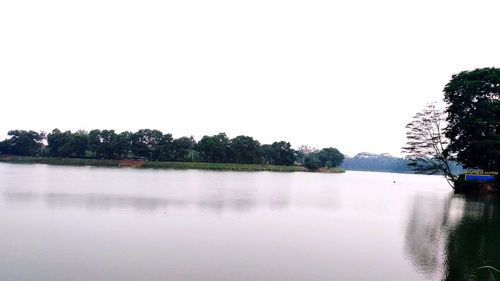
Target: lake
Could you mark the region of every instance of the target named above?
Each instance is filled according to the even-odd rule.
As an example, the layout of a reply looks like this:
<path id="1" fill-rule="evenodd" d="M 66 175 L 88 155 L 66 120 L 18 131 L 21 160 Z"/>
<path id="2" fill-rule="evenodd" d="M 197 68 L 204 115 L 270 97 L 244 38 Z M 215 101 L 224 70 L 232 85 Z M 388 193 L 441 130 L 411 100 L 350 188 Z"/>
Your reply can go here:
<path id="1" fill-rule="evenodd" d="M 343 174 L 250 172 L 220 172 L 189 170 L 160 170 L 8 164 L 0 163 L 0 280 L 159 280 L 248 281 L 392 280 L 500 280 L 499 273 L 478 267 L 489 265 L 500 268 L 500 228 L 499 203 L 495 197 L 471 198 L 455 195 L 442 177 L 416 175 L 349 171 Z"/>

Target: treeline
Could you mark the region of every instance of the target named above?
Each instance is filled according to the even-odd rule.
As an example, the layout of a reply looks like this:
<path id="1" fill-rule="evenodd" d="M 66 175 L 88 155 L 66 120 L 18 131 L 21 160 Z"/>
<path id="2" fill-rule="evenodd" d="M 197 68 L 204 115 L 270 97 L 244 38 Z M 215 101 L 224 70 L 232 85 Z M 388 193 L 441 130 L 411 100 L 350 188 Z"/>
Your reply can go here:
<path id="1" fill-rule="evenodd" d="M 0 143 L 0 154 L 24 156 L 39 156 L 73 158 L 106 159 L 142 159 L 150 161 L 227 163 L 287 165 L 304 165 L 313 170 L 323 167 L 338 167 L 345 157 L 336 148 L 327 148 L 320 150 L 294 150 L 289 142 L 281 141 L 262 145 L 252 137 L 240 135 L 230 140 L 224 132 L 211 136 L 205 136 L 198 142 L 192 137 L 173 138 L 171 134 L 165 134 L 158 130 L 142 129 L 135 132 L 126 131 L 118 133 L 113 130 L 69 131 L 62 131 L 55 129 L 47 134 L 33 131 L 13 130 L 8 132 L 8 138 Z"/>

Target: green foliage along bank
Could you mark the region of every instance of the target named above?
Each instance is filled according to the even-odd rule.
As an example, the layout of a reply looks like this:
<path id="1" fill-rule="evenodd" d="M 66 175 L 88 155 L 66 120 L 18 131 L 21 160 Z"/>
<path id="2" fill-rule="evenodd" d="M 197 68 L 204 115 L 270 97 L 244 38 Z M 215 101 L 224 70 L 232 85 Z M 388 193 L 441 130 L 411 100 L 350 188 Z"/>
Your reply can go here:
<path id="1" fill-rule="evenodd" d="M 44 164 L 55 165 L 78 166 L 114 167 L 133 167 L 142 168 L 165 169 L 188 169 L 209 170 L 232 171 L 260 171 L 283 172 L 307 172 L 311 171 L 302 166 L 290 166 L 263 164 L 249 164 L 227 163 L 214 163 L 192 162 L 174 162 L 152 161 L 145 161 L 139 160 L 140 165 L 131 165 L 125 160 L 109 160 L 77 158 L 64 158 L 42 157 L 14 156 L 0 156 L 0 162 L 23 164 Z M 335 168 L 323 168 L 318 170 L 319 172 L 330 173 L 342 173 L 346 171 L 336 166 Z"/>
<path id="2" fill-rule="evenodd" d="M 55 129 L 48 133 L 20 130 L 12 130 L 8 132 L 9 138 L 0 142 L 0 156 L 12 156 L 35 157 L 40 161 L 73 162 L 69 160 L 61 161 L 52 159 L 79 159 L 84 162 L 95 163 L 90 160 L 145 160 L 144 166 L 169 168 L 175 166 L 204 167 L 208 165 L 210 169 L 241 170 L 287 170 L 281 167 L 290 166 L 289 170 L 304 170 L 304 166 L 311 170 L 333 170 L 341 165 L 344 155 L 334 148 L 325 148 L 321 150 L 294 150 L 289 142 L 279 141 L 263 145 L 252 137 L 242 135 L 229 139 L 225 133 L 202 137 L 198 142 L 192 137 L 173 138 L 171 134 L 166 134 L 158 130 L 142 129 L 135 132 L 126 131 L 118 133 L 113 130 L 92 130 L 88 132 L 82 130 L 74 132 Z M 235 164 L 256 165 L 246 168 L 228 165 Z M 314 165 L 307 164 L 311 159 L 318 160 Z M 183 163 L 185 164 L 163 164 L 165 163 Z M 268 168 L 274 165 L 281 168 Z M 185 163 L 194 163 L 190 165 Z"/>
<path id="3" fill-rule="evenodd" d="M 447 152 L 467 167 L 472 168 L 479 168 L 488 171 L 500 171 L 500 68 L 484 68 L 470 71 L 464 71 L 458 74 L 454 75 L 444 90 L 444 100 L 448 106 L 446 112 L 448 125 L 445 130 L 446 136 L 450 141 Z"/>
<path id="4" fill-rule="evenodd" d="M 500 171 L 500 68 L 483 68 L 470 71 L 464 71 L 453 76 L 444 89 L 444 100 L 447 105 L 447 126 L 444 133 L 449 140 L 449 145 L 445 151 L 446 155 L 458 161 L 468 168 L 478 168 L 485 171 Z M 463 193 L 500 193 L 500 180 L 497 175 L 495 182 L 467 182 L 462 175 L 456 179 L 454 184 L 456 192 Z"/>

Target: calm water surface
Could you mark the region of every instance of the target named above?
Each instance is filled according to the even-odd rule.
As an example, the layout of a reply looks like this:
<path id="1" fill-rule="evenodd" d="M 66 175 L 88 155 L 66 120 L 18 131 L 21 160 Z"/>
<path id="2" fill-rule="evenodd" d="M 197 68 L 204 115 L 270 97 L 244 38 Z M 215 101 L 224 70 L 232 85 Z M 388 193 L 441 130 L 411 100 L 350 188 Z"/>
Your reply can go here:
<path id="1" fill-rule="evenodd" d="M 185 171 L 151 170 L 0 164 L 0 280 L 249 280 L 287 281 L 354 280 L 500 280 L 498 273 L 476 268 L 487 264 L 500 268 L 500 232 L 499 205 L 495 198 L 466 198 L 454 195 L 442 177 L 366 172 L 348 172 L 344 174 Z"/>

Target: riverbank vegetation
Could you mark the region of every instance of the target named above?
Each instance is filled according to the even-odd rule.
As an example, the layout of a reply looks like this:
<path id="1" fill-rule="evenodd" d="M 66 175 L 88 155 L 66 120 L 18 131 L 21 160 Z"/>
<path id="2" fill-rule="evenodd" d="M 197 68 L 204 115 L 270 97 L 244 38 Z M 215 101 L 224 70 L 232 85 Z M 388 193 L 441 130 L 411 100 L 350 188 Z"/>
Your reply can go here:
<path id="1" fill-rule="evenodd" d="M 500 168 L 500 68 L 484 68 L 470 71 L 464 71 L 453 76 L 449 83 L 444 87 L 444 100 L 447 109 L 441 111 L 431 105 L 415 116 L 413 121 L 407 125 L 408 133 L 408 140 L 407 145 L 402 151 L 408 153 L 416 172 L 428 173 L 434 171 L 439 171 L 444 174 L 456 191 L 467 193 L 471 191 L 500 192 L 500 181 L 498 177 L 494 183 L 476 183 L 466 182 L 463 176 L 459 177 L 451 173 L 449 163 L 454 160 L 468 168 L 499 172 Z"/>
<path id="2" fill-rule="evenodd" d="M 305 172 L 312 171 L 305 167 L 296 165 L 290 166 L 263 164 L 249 164 L 227 163 L 214 163 L 192 162 L 171 162 L 155 161 L 133 160 L 115 160 L 97 159 L 75 158 L 32 157 L 24 156 L 0 156 L 0 162 L 23 164 L 44 164 L 55 165 L 78 166 L 114 167 L 127 167 L 142 168 L 165 169 L 188 169 L 209 170 L 232 171 L 261 171 L 284 172 Z M 345 172 L 342 168 L 336 167 L 325 167 L 318 169 L 319 172 L 328 173 L 341 173 Z"/>
<path id="3" fill-rule="evenodd" d="M 211 136 L 205 136 L 198 142 L 192 137 L 173 138 L 171 134 L 165 134 L 159 130 L 143 129 L 133 132 L 126 131 L 118 133 L 113 130 L 92 130 L 88 132 L 82 130 L 74 132 L 55 129 L 49 133 L 21 130 L 12 130 L 8 132 L 9 138 L 0 143 L 0 153 L 5 161 L 31 162 L 52 164 L 53 163 L 73 165 L 80 165 L 118 166 L 118 160 L 144 160 L 143 167 L 164 168 L 187 168 L 221 170 L 244 170 L 301 171 L 305 170 L 316 171 L 342 171 L 335 168 L 340 166 L 344 158 L 343 154 L 335 148 L 325 148 L 320 150 L 310 149 L 302 149 L 294 150 L 289 142 L 279 141 L 262 145 L 252 137 L 240 135 L 230 140 L 224 132 Z"/>

